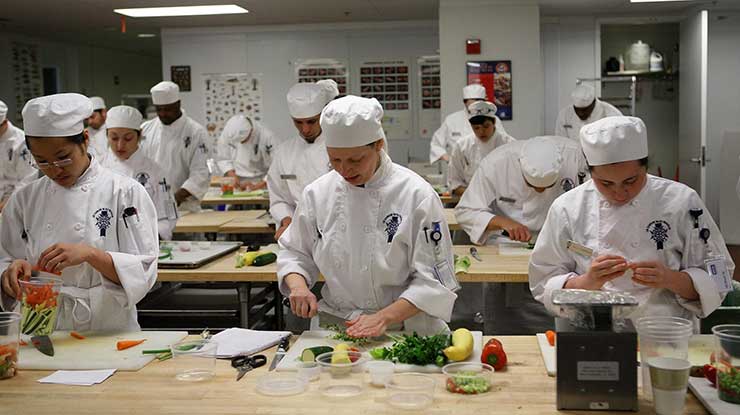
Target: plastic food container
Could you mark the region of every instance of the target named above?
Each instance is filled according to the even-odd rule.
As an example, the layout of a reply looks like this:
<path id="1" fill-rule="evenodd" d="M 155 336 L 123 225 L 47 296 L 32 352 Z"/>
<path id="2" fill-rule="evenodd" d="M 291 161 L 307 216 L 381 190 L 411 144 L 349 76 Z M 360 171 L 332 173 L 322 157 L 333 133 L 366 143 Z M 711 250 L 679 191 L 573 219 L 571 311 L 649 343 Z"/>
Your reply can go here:
<path id="1" fill-rule="evenodd" d="M 389 361 L 377 360 L 379 361 L 370 361 L 366 363 L 366 368 L 369 375 L 369 380 L 372 385 L 382 387 L 386 385 L 391 379 L 394 373 L 395 365 L 393 362 Z"/>
<path id="2" fill-rule="evenodd" d="M 298 377 L 306 381 L 307 382 L 311 382 L 319 379 L 321 371 L 321 367 L 314 361 L 312 362 L 298 362 L 297 365 L 298 373 Z"/>
<path id="3" fill-rule="evenodd" d="M 653 316 L 636 319 L 636 329 L 639 336 L 639 347 L 643 380 L 642 389 L 643 395 L 646 399 L 653 400 L 652 385 L 650 374 L 650 366 L 653 359 L 664 358 L 687 359 L 688 355 L 688 342 L 693 333 L 693 322 L 682 318 Z"/>
<path id="4" fill-rule="evenodd" d="M 360 352 L 346 351 L 332 352 L 322 354 L 316 357 L 316 361 L 321 368 L 319 390 L 324 396 L 336 398 L 344 398 L 357 396 L 363 393 L 365 389 L 365 385 L 363 373 L 366 360 Z"/>
<path id="5" fill-rule="evenodd" d="M 259 393 L 270 396 L 285 396 L 296 395 L 304 392 L 309 382 L 296 373 L 280 372 L 270 372 L 258 378 L 256 384 L 256 389 Z"/>
<path id="6" fill-rule="evenodd" d="M 176 380 L 193 382 L 204 381 L 211 379 L 215 376 L 216 355 L 218 344 L 210 340 L 202 339 L 200 340 L 187 340 L 174 344 L 171 348 L 174 362 L 177 368 L 175 376 Z"/>
<path id="7" fill-rule="evenodd" d="M 715 337 L 716 345 L 715 351 L 717 372 L 717 384 L 718 396 L 721 400 L 736 404 L 740 404 L 740 324 L 727 324 L 713 327 L 712 331 Z"/>
<path id="8" fill-rule="evenodd" d="M 435 379 L 428 375 L 416 373 L 401 373 L 392 375 L 390 379 L 385 385 L 387 390 L 388 404 L 394 408 L 408 410 L 421 410 L 430 407 L 434 400 Z"/>
<path id="9" fill-rule="evenodd" d="M 472 362 L 461 362 L 445 365 L 442 370 L 445 377 L 445 387 L 448 392 L 469 395 L 479 394 L 488 392 L 491 388 L 494 368 L 488 364 Z"/>
<path id="10" fill-rule="evenodd" d="M 10 312 L 0 312 L 0 379 L 12 378 L 16 374 L 17 370 L 18 351 L 20 338 L 20 326 L 21 314 Z"/>
<path id="11" fill-rule="evenodd" d="M 39 273 L 44 275 L 31 277 L 28 281 L 24 280 L 19 280 L 21 291 L 21 316 L 20 329 L 22 334 L 30 336 L 39 335 L 50 335 L 55 329 L 58 310 L 59 294 L 62 284 L 62 279 L 54 277 L 50 274 L 46 273 Z"/>
<path id="12" fill-rule="evenodd" d="M 233 177 L 225 177 L 221 178 L 221 189 L 222 195 L 226 196 L 229 195 L 233 195 L 234 193 L 235 188 L 236 184 L 236 179 Z"/>

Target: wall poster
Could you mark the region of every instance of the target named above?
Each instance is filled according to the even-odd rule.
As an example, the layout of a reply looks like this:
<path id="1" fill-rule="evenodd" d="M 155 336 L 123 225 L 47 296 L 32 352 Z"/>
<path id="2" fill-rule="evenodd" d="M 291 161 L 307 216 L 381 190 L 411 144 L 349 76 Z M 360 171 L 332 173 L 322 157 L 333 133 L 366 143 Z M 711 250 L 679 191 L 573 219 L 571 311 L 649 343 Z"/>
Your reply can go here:
<path id="1" fill-rule="evenodd" d="M 440 66 L 440 60 L 439 56 L 422 56 L 417 58 L 419 86 L 418 91 L 418 100 L 420 104 L 419 119 L 419 136 L 422 138 L 430 138 L 440 125 L 441 89 Z"/>
<path id="2" fill-rule="evenodd" d="M 497 116 L 502 120 L 512 120 L 513 115 L 512 92 L 512 66 L 510 60 L 501 60 L 499 61 L 470 61 L 466 64 L 468 84 L 479 83 L 485 86 L 487 91 L 488 100 L 494 103 L 497 107 Z"/>
<path id="3" fill-rule="evenodd" d="M 14 118 L 8 114 L 7 118 L 12 120 L 20 125 L 22 119 L 21 114 L 22 109 L 27 101 L 33 98 L 43 96 L 43 83 L 38 55 L 38 49 L 36 45 L 17 42 L 12 42 L 12 50 L 13 78 L 15 86 L 15 105 L 16 113 Z"/>
<path id="4" fill-rule="evenodd" d="M 314 82 L 325 79 L 332 79 L 337 83 L 339 91 L 339 97 L 346 95 L 349 87 L 349 74 L 348 65 L 344 62 L 337 59 L 326 58 L 324 59 L 312 59 L 296 60 L 295 65 L 297 83 L 308 82 Z"/>
<path id="5" fill-rule="evenodd" d="M 383 127 L 388 139 L 409 139 L 411 131 L 410 90 L 409 71 L 410 65 L 408 59 L 367 59 L 361 63 L 359 71 L 360 81 L 360 96 L 368 98 L 376 98 L 384 108 Z"/>
<path id="6" fill-rule="evenodd" d="M 191 92 L 191 68 L 188 64 L 188 66 L 171 66 L 171 81 L 177 84 L 181 92 Z"/>
<path id="7" fill-rule="evenodd" d="M 231 74 L 203 74 L 204 84 L 204 101 L 206 128 L 210 136 L 215 140 L 219 137 L 226 121 L 234 115 L 241 113 L 257 121 L 262 119 L 262 74 L 238 73 Z"/>

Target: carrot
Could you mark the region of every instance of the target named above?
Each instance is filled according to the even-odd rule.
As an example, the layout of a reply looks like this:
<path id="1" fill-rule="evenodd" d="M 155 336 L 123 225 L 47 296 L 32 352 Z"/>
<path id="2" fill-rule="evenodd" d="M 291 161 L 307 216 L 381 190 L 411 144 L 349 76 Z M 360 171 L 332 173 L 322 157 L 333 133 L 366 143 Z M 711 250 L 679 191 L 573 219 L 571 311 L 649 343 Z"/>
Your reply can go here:
<path id="1" fill-rule="evenodd" d="M 71 333 L 70 331 L 70 336 L 80 340 L 84 340 L 86 337 L 74 331 L 72 331 Z"/>
<path id="2" fill-rule="evenodd" d="M 28 346 L 28 342 L 27 344 L 26 342 L 22 340 L 19 342 L 20 346 Z"/>
<path id="3" fill-rule="evenodd" d="M 146 340 L 144 339 L 140 340 L 122 340 L 117 342 L 117 350 L 120 351 L 128 349 L 138 345 L 144 342 Z"/>
<path id="4" fill-rule="evenodd" d="M 554 331 L 550 330 L 549 330 L 545 333 L 550 346 L 555 346 L 556 338 L 556 334 Z"/>

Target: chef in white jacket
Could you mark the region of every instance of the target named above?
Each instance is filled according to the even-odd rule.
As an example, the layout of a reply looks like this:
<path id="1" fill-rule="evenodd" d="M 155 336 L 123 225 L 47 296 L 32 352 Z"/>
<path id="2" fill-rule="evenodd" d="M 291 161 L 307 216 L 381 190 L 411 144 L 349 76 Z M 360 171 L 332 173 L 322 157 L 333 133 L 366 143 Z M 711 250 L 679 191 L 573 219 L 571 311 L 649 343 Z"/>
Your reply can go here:
<path id="1" fill-rule="evenodd" d="M 596 98 L 594 88 L 589 85 L 581 84 L 574 89 L 571 94 L 571 104 L 566 107 L 562 108 L 556 121 L 555 131 L 555 135 L 570 138 L 580 144 L 579 132 L 583 126 L 609 116 L 621 116 L 622 114 L 617 108 L 610 104 Z"/>
<path id="2" fill-rule="evenodd" d="M 487 98 L 485 86 L 478 84 L 472 84 L 463 87 L 463 100 L 464 108 L 448 115 L 445 119 L 440 127 L 433 135 L 430 146 L 430 163 L 434 163 L 439 160 L 448 161 L 453 149 L 453 145 L 461 139 L 473 133 L 468 116 L 467 107 L 474 102 L 479 101 L 485 101 Z M 501 121 L 497 116 L 495 125 L 497 132 L 506 133 Z"/>
<path id="3" fill-rule="evenodd" d="M 28 176 L 36 172 L 31 163 L 31 156 L 26 146 L 24 132 L 20 129 L 14 126 L 7 118 L 8 107 L 4 102 L 0 101 L 0 158 L 4 159 L 0 165 L 0 212 L 12 193 L 21 186 L 21 181 Z"/>
<path id="4" fill-rule="evenodd" d="M 2 273 L 2 307 L 6 310 L 12 309 L 20 293 L 18 278 L 30 277 L 32 265 L 51 272 L 61 273 L 63 282 L 57 328 L 65 330 L 90 331 L 125 331 L 138 330 L 136 303 L 142 299 L 156 280 L 158 247 L 155 207 L 143 187 L 134 180 L 101 167 L 95 157 L 88 154 L 88 133 L 84 131 L 83 120 L 91 114 L 92 106 L 88 98 L 78 94 L 59 94 L 32 99 L 26 104 L 22 112 L 26 137 L 37 166 L 45 172 L 46 176 L 16 191 L 7 204 L 0 227 L 0 269 Z"/>
<path id="5" fill-rule="evenodd" d="M 254 190 L 266 188 L 267 184 L 265 180 L 268 170 L 272 162 L 272 158 L 279 142 L 274 133 L 262 124 L 242 114 L 237 114 L 230 118 L 226 123 L 217 143 L 218 163 L 219 169 L 227 176 L 237 178 L 237 188 L 244 190 Z"/>
<path id="6" fill-rule="evenodd" d="M 499 131 L 496 127 L 496 107 L 493 103 L 486 101 L 476 101 L 468 106 L 468 117 L 473 133 L 464 137 L 453 145 L 447 177 L 447 184 L 452 193 L 461 196 L 469 184 L 481 160 L 496 148 L 516 140 L 504 131 Z"/>
<path id="7" fill-rule="evenodd" d="M 279 224 L 274 238 L 278 240 L 291 221 L 304 188 L 310 183 L 330 170 L 320 119 L 321 112 L 327 103 L 334 99 L 339 93 L 336 82 L 330 80 L 313 83 L 299 83 L 292 86 L 287 94 L 287 100 L 289 112 L 299 136 L 289 139 L 278 146 L 268 172 L 267 183 L 270 199 L 270 215 Z"/>
<path id="8" fill-rule="evenodd" d="M 458 221 L 473 243 L 478 245 L 534 241 L 534 236 L 540 229 L 552 202 L 560 195 L 570 190 L 583 180 L 586 167 L 580 147 L 565 137 L 544 136 L 510 143 L 496 149 L 482 161 L 468 188 L 455 210 Z M 485 317 L 484 324 L 485 332 L 495 334 L 531 334 L 552 329 L 554 322 L 552 317 L 543 306 L 534 300 L 526 284 L 516 283 L 491 283 L 484 286 Z"/>
<path id="9" fill-rule="evenodd" d="M 727 251 L 724 240 L 704 203 L 695 191 L 683 184 L 647 174 L 648 148 L 646 128 L 641 119 L 633 117 L 609 117 L 588 125 L 581 130 L 581 144 L 591 171 L 591 181 L 558 198 L 551 207 L 531 258 L 529 270 L 530 287 L 535 298 L 556 314 L 560 311 L 551 302 L 553 290 L 564 288 L 625 292 L 636 296 L 640 304 L 633 317 L 645 315 L 677 316 L 690 319 L 705 317 L 717 308 L 724 298 L 724 290 L 729 288 L 734 265 Z"/>
<path id="10" fill-rule="evenodd" d="M 179 87 L 174 82 L 164 81 L 151 88 L 152 100 L 156 108 L 158 117 L 142 124 L 142 133 L 144 139 L 141 143 L 143 153 L 160 165 L 167 175 L 167 181 L 171 184 L 178 206 L 186 202 L 185 206 L 191 210 L 198 210 L 199 200 L 203 198 L 209 187 L 211 174 L 207 162 L 211 153 L 211 142 L 204 127 L 185 114 L 180 105 Z"/>
<path id="11" fill-rule="evenodd" d="M 291 224 L 280 240 L 281 250 L 278 259 L 278 278 L 281 292 L 290 298 L 292 313 L 304 318 L 319 316 L 311 321 L 313 327 L 337 320 L 348 324 L 347 334 L 355 337 L 380 335 L 390 328 L 414 331 L 427 335 L 446 330 L 459 285 L 454 274 L 451 241 L 441 202 L 433 188 L 415 173 L 392 162 L 384 150 L 384 134 L 381 124 L 383 110 L 377 100 L 348 96 L 333 101 L 324 109 L 321 118 L 329 159 L 334 169 L 306 187 Z M 320 273 L 326 280 L 319 303 L 309 289 L 317 282 Z"/>
<path id="12" fill-rule="evenodd" d="M 109 142 L 108 151 L 105 158 L 100 162 L 102 166 L 129 177 L 133 178 L 144 187 L 154 203 L 157 211 L 158 232 L 161 239 L 170 240 L 178 218 L 176 204 L 164 171 L 152 160 L 139 150 L 139 144 L 142 138 L 140 130 L 143 118 L 140 112 L 135 108 L 128 106 L 115 106 L 108 111 L 107 124 L 107 133 Z"/>
<path id="13" fill-rule="evenodd" d="M 105 156 L 107 152 L 108 142 L 106 134 L 106 130 L 107 110 L 105 102 L 101 96 L 89 97 L 93 105 L 93 113 L 88 117 L 86 121 L 90 144 L 89 152 L 101 158 Z"/>

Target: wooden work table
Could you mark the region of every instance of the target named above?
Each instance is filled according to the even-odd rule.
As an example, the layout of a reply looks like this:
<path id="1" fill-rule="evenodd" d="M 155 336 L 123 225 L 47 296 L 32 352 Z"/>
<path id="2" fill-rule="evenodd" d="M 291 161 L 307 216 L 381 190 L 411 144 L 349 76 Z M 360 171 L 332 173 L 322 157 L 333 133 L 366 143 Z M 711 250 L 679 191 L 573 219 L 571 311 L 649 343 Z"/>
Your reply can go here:
<path id="1" fill-rule="evenodd" d="M 216 191 L 210 190 L 201 201 L 201 206 L 230 205 L 257 205 L 263 208 L 269 206 L 269 198 L 266 194 L 259 196 L 240 196 L 237 191 L 237 195 L 229 196 L 226 197 L 222 196 L 220 190 Z"/>
<path id="2" fill-rule="evenodd" d="M 348 399 L 328 399 L 318 393 L 319 381 L 310 383 L 307 391 L 298 395 L 283 397 L 264 396 L 255 391 L 256 380 L 266 374 L 275 352 L 274 348 L 263 353 L 268 356 L 268 364 L 250 372 L 239 382 L 235 381 L 236 371 L 230 365 L 230 360 L 218 360 L 215 367 L 216 377 L 206 382 L 187 383 L 174 380 L 174 374 L 183 364 L 175 358 L 161 362 L 156 360 L 137 372 L 118 372 L 103 383 L 92 387 L 41 384 L 36 381 L 52 372 L 45 371 L 21 371 L 14 378 L 0 381 L 0 413 L 15 414 L 57 414 L 90 415 L 113 414 L 178 414 L 195 413 L 228 415 L 257 414 L 288 414 L 323 415 L 328 413 L 341 414 L 399 414 L 398 410 L 386 405 L 386 389 L 368 386 L 362 395 Z M 507 371 L 494 373 L 492 391 L 478 396 L 465 396 L 447 392 L 443 387 L 444 377 L 441 373 L 433 375 L 438 381 L 435 391 L 433 406 L 422 412 L 426 414 L 546 414 L 558 413 L 555 406 L 555 378 L 548 377 L 542 361 L 535 336 L 500 336 L 509 360 Z M 707 413 L 690 391 L 686 400 L 686 414 L 703 414 Z M 639 414 L 654 414 L 653 405 L 641 399 Z M 568 411 L 563 413 L 604 415 L 611 412 Z"/>
<path id="3" fill-rule="evenodd" d="M 263 210 L 238 210 L 236 211 L 204 211 L 196 213 L 190 213 L 180 217 L 174 230 L 174 233 L 248 233 L 253 234 L 274 232 L 274 227 L 270 223 L 270 214 Z"/>

